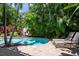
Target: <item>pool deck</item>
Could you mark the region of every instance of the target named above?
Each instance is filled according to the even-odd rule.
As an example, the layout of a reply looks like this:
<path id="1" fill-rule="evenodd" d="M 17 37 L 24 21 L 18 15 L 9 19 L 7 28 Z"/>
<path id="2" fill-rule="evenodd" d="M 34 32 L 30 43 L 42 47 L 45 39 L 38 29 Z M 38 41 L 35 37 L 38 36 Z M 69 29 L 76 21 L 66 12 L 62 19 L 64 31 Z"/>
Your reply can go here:
<path id="1" fill-rule="evenodd" d="M 31 46 L 18 46 L 8 47 L 0 48 L 0 56 L 57 56 L 61 55 L 62 52 L 66 52 L 61 50 L 62 49 L 56 48 L 50 41 L 46 44 L 38 45 L 33 46 L 35 45 Z"/>
<path id="2" fill-rule="evenodd" d="M 19 45 L 18 50 L 25 53 L 29 53 L 30 55 L 37 56 L 53 56 L 60 55 L 59 51 L 55 48 L 55 46 L 50 43 L 52 42 L 49 42 L 49 43 L 41 45 L 31 46 L 20 46 Z"/>

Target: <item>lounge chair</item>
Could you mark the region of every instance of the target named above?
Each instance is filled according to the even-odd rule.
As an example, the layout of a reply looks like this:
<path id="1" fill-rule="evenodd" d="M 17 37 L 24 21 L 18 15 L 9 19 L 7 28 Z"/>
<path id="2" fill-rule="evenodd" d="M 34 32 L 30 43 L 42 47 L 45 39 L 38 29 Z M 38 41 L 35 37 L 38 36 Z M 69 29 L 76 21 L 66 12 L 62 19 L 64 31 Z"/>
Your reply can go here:
<path id="1" fill-rule="evenodd" d="M 76 34 L 78 33 L 74 32 L 70 32 L 70 33 L 67 38 L 66 38 L 64 42 L 64 47 L 65 45 L 69 46 L 69 48 L 73 48 L 71 47 L 75 48 L 76 40 L 77 39 Z M 67 45 L 67 44 L 68 44 L 69 45 Z"/>
<path id="2" fill-rule="evenodd" d="M 56 40 L 56 39 L 53 41 L 55 46 L 58 48 L 74 48 L 75 44 L 76 44 L 76 40 L 78 36 L 79 33 L 74 32 L 70 32 L 67 38 L 65 39 L 60 39 Z"/>

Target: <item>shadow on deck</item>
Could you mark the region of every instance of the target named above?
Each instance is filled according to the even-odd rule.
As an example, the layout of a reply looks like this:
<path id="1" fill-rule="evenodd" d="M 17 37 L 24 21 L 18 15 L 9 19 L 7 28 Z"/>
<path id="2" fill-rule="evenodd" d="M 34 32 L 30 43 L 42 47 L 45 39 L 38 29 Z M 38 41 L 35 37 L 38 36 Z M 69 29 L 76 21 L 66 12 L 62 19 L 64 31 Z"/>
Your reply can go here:
<path id="1" fill-rule="evenodd" d="M 61 53 L 61 56 L 79 56 L 79 51 L 75 49 L 69 49 L 72 51 L 71 54 L 65 53 Z"/>
<path id="2" fill-rule="evenodd" d="M 33 56 L 27 53 L 24 53 L 18 50 L 17 47 L 18 46 L 13 46 L 15 47 L 6 47 L 0 48 L 0 56 Z"/>

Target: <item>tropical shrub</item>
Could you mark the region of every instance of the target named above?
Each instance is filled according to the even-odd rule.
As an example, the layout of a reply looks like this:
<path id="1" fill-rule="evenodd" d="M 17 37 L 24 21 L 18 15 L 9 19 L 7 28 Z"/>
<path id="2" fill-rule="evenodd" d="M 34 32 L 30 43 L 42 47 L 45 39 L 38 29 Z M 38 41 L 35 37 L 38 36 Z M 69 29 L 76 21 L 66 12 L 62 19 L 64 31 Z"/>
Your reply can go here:
<path id="1" fill-rule="evenodd" d="M 34 22 L 34 23 L 35 25 L 31 27 L 33 30 L 32 33 L 34 30 L 34 34 L 33 32 L 32 35 L 36 34 L 37 36 L 41 36 L 51 38 L 65 38 L 68 34 L 70 31 L 79 31 L 78 27 L 79 29 L 79 23 L 77 22 L 79 22 L 78 18 L 79 20 L 78 16 L 79 16 L 78 12 L 79 14 L 78 8 L 79 10 L 79 4 L 77 3 L 73 4 L 75 3 L 70 3 L 72 4 L 68 3 L 64 4 L 66 3 L 48 3 L 50 4 L 46 3 L 47 4 L 43 3 L 39 3 L 41 4 L 31 4 L 30 7 L 30 13 L 34 13 L 37 14 L 38 19 L 35 19 L 38 21 L 35 22 L 36 21 L 32 19 L 31 19 L 28 23 L 31 21 Z M 30 24 L 30 26 L 32 25 L 34 24 Z M 35 16 L 31 17 L 33 18 Z M 34 27 L 36 29 L 33 29 Z M 27 15 L 26 17 L 28 17 Z"/>
<path id="2" fill-rule="evenodd" d="M 30 7 L 30 14 L 27 14 L 26 17 L 26 24 L 29 26 L 27 27 L 31 29 L 31 32 L 30 33 L 35 36 L 38 36 L 52 38 L 58 38 L 64 36 L 62 35 L 66 35 L 66 28 L 67 26 L 66 25 L 68 17 L 64 14 L 64 9 L 63 11 L 64 6 L 62 6 L 66 4 L 32 4 Z"/>

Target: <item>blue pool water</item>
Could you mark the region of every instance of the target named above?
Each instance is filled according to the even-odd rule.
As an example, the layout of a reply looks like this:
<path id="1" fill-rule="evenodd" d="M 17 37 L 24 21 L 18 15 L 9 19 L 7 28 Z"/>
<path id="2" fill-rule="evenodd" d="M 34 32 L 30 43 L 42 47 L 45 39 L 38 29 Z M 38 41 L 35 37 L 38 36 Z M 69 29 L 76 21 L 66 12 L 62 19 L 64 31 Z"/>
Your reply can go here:
<path id="1" fill-rule="evenodd" d="M 33 38 L 27 37 L 25 38 L 14 38 L 12 39 L 12 43 L 24 45 L 37 45 L 44 44 L 48 43 L 48 39 L 44 38 Z M 0 39 L 0 44 L 3 44 L 4 42 L 4 41 L 1 37 Z"/>

